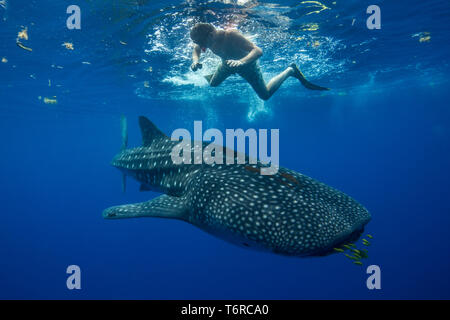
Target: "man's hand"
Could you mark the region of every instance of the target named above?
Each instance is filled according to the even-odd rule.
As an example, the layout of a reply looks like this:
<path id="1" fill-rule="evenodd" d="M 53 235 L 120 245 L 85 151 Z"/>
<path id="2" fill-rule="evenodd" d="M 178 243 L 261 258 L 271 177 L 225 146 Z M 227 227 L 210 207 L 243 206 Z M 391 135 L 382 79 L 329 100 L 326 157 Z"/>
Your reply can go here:
<path id="1" fill-rule="evenodd" d="M 197 71 L 197 70 L 202 68 L 202 64 L 198 62 L 193 62 L 191 65 L 192 72 L 193 70 L 194 72 Z"/>
<path id="2" fill-rule="evenodd" d="M 238 60 L 226 60 L 226 64 L 230 67 L 239 67 L 245 64 L 242 61 Z"/>

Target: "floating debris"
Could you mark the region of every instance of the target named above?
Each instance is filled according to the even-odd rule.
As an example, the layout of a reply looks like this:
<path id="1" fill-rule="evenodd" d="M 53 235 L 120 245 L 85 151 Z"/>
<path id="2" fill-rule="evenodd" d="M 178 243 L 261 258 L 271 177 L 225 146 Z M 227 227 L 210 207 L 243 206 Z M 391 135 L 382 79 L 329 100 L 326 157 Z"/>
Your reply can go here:
<path id="1" fill-rule="evenodd" d="M 127 43 L 123 41 L 118 41 L 121 43 L 119 44 L 126 45 L 127 45 Z"/>
<path id="2" fill-rule="evenodd" d="M 310 23 L 303 25 L 301 30 L 304 31 L 315 31 L 319 29 L 319 25 L 316 23 Z"/>
<path id="3" fill-rule="evenodd" d="M 28 40 L 28 36 L 27 27 L 21 27 L 23 28 L 19 33 L 18 31 L 17 39 L 19 39 Z"/>
<path id="4" fill-rule="evenodd" d="M 144 81 L 143 85 L 145 86 L 143 87 L 149 88 L 150 86 L 149 82 L 148 81 Z"/>
<path id="5" fill-rule="evenodd" d="M 8 61 L 6 57 L 3 57 L 1 61 L 3 63 L 7 63 Z"/>
<path id="6" fill-rule="evenodd" d="M 330 9 L 323 4 L 318 1 L 303 1 L 299 4 L 309 4 L 311 5 L 307 7 L 309 8 L 310 7 L 314 8 L 318 8 L 318 10 L 312 11 L 306 14 L 307 15 L 313 14 L 315 13 L 317 14 L 325 10 Z"/>
<path id="7" fill-rule="evenodd" d="M 27 47 L 21 43 L 20 42 L 16 42 L 19 47 L 23 49 L 31 52 L 32 50 L 31 48 Z"/>
<path id="8" fill-rule="evenodd" d="M 48 86 L 51 87 L 51 81 L 52 80 L 48 79 Z"/>
<path id="9" fill-rule="evenodd" d="M 413 38 L 418 37 L 420 43 L 429 42 L 431 39 L 431 33 L 429 32 L 422 32 L 411 35 Z"/>
<path id="10" fill-rule="evenodd" d="M 312 45 L 314 47 L 319 47 L 320 46 L 320 42 L 318 41 L 314 41 Z"/>
<path id="11" fill-rule="evenodd" d="M 74 48 L 73 43 L 65 42 L 61 45 L 63 46 L 67 49 L 70 50 L 74 50 Z"/>
<path id="12" fill-rule="evenodd" d="M 356 21 L 355 17 L 354 19 L 353 17 L 352 24 L 351 24 L 353 27 Z"/>
<path id="13" fill-rule="evenodd" d="M 153 70 L 151 66 L 147 68 L 146 71 L 148 72 L 152 72 Z"/>
<path id="14" fill-rule="evenodd" d="M 431 40 L 431 36 L 423 36 L 425 37 L 421 37 L 419 40 L 419 42 L 429 42 Z"/>
<path id="15" fill-rule="evenodd" d="M 47 104 L 57 104 L 57 99 L 55 98 L 50 98 L 44 97 L 44 103 Z"/>

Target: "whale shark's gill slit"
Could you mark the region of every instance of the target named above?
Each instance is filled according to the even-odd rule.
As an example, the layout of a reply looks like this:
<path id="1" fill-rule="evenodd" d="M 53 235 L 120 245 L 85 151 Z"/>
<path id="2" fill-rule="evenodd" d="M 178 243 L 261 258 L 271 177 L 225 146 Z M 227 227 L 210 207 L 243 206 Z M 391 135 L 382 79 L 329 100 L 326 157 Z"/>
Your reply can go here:
<path id="1" fill-rule="evenodd" d="M 293 176 L 287 173 L 281 172 L 280 171 L 280 175 L 287 179 L 288 180 L 298 185 L 300 185 L 299 181 Z"/>
<path id="2" fill-rule="evenodd" d="M 249 166 L 245 166 L 244 169 L 251 172 L 259 173 L 259 174 L 261 173 L 260 168 Z"/>
<path id="3" fill-rule="evenodd" d="M 264 176 L 270 179 L 273 179 L 279 183 L 284 185 L 292 189 L 294 189 L 296 185 L 301 186 L 300 182 L 293 176 L 287 173 L 283 172 L 282 172 L 277 173 L 287 180 L 288 181 L 285 181 L 281 178 L 279 178 L 273 175 L 266 175 Z M 245 166 L 244 169 L 248 171 L 256 173 L 261 174 L 261 168 L 250 166 Z"/>

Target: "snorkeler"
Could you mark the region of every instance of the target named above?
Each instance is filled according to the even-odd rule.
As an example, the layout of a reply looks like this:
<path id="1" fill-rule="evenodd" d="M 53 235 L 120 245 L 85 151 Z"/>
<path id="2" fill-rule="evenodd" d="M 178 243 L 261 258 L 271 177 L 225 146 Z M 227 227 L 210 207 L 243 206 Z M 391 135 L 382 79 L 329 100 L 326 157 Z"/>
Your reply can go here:
<path id="1" fill-rule="evenodd" d="M 236 30 L 229 30 L 225 31 L 216 29 L 213 25 L 205 23 L 198 23 L 190 30 L 190 36 L 194 43 L 194 47 L 192 56 L 193 62 L 191 66 L 192 71 L 196 71 L 202 67 L 199 61 L 201 51 L 205 52 L 208 48 L 215 54 L 222 59 L 222 63 L 214 73 L 205 77 L 211 86 L 215 87 L 219 85 L 229 76 L 236 73 L 246 80 L 262 100 L 268 100 L 278 89 L 285 80 L 291 76 L 296 78 L 307 88 L 313 90 L 329 90 L 329 89 L 310 83 L 304 76 L 294 62 L 281 73 L 274 77 L 266 84 L 262 76 L 258 60 L 263 54 L 262 50 L 246 38 Z"/>

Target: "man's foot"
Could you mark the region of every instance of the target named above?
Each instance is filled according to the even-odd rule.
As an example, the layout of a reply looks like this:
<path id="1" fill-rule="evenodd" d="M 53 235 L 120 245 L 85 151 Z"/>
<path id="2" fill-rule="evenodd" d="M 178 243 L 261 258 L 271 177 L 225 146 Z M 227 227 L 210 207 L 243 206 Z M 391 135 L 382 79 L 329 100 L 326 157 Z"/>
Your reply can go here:
<path id="1" fill-rule="evenodd" d="M 299 80 L 302 84 L 305 87 L 312 90 L 331 90 L 328 88 L 323 87 L 313 84 L 306 79 L 295 63 L 291 63 L 290 66 L 294 71 L 294 72 L 293 76 Z"/>

